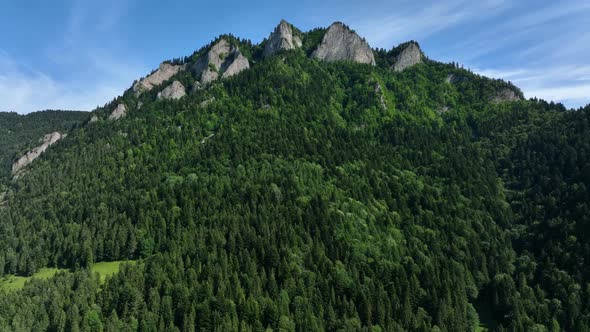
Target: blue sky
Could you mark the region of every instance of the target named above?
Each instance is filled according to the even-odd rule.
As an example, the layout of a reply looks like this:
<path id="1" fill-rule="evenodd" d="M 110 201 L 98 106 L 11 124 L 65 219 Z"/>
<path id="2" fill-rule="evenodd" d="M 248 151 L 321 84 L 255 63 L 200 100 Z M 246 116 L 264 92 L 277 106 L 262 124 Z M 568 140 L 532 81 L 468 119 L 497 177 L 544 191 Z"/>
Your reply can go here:
<path id="1" fill-rule="evenodd" d="M 78 0 L 0 0 L 0 110 L 24 113 L 45 109 L 72 109 L 91 110 L 121 94 L 134 80 L 147 74 L 163 60 L 190 54 L 222 33 L 229 33 L 258 42 L 268 35 L 282 17 L 303 30 L 327 25 L 336 20 L 345 22 L 368 40 L 372 47 L 390 48 L 409 39 L 417 40 L 430 58 L 442 61 L 456 61 L 475 71 L 488 76 L 510 80 L 523 89 L 526 97 L 538 97 L 562 102 L 570 107 L 577 107 L 590 103 L 590 0 L 540 1 L 527 0 L 519 1 L 490 0 L 410 1 L 317 1 L 226 1 Z"/>

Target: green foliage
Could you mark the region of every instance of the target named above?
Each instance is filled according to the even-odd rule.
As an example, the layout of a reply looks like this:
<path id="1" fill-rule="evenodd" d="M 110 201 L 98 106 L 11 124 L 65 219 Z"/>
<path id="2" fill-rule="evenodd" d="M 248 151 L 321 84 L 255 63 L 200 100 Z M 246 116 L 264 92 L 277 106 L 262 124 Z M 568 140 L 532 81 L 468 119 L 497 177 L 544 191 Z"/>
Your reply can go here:
<path id="1" fill-rule="evenodd" d="M 54 131 L 65 132 L 85 120 L 89 117 L 89 113 L 85 112 L 67 111 L 44 111 L 40 112 L 35 112 L 24 115 L 13 113 L 0 112 L 0 185 L 7 180 L 10 175 L 11 167 L 13 161 L 24 152 L 33 147 L 39 145 L 38 141 L 45 135 Z"/>
<path id="2" fill-rule="evenodd" d="M 545 328 L 575 330 L 587 328 L 590 315 L 587 238 L 590 108 L 569 113 L 560 106 L 534 100 L 495 104 L 489 100 L 511 84 L 482 78 L 458 67 L 429 61 L 397 74 L 382 65 L 375 67 L 350 63 L 319 63 L 297 50 L 260 62 L 235 77 L 213 83 L 179 100 L 156 100 L 157 89 L 137 97 L 129 92 L 115 102 L 144 105 L 117 122 L 102 121 L 74 129 L 68 138 L 32 166 L 30 172 L 12 183 L 14 193 L 0 211 L 0 273 L 25 275 L 46 266 L 74 269 L 47 280 L 34 279 L 20 291 L 0 293 L 0 330 L 137 331 L 172 330 L 385 331 L 477 331 L 480 317 L 471 302 L 487 306 L 497 324 L 489 329 L 522 331 Z M 257 59 L 261 46 L 234 39 L 251 59 Z M 305 34 L 306 53 L 323 35 L 323 29 Z M 102 262 L 142 258 L 144 264 L 123 264 L 119 270 Z M 114 274 L 103 280 L 89 270 L 90 265 Z M 174 77 L 190 84 L 194 79 L 189 71 Z M 447 83 L 450 73 L 463 79 Z M 113 108 L 115 101 L 98 112 Z M 200 102 L 216 99 L 204 107 Z M 380 105 L 382 93 L 387 107 Z"/>

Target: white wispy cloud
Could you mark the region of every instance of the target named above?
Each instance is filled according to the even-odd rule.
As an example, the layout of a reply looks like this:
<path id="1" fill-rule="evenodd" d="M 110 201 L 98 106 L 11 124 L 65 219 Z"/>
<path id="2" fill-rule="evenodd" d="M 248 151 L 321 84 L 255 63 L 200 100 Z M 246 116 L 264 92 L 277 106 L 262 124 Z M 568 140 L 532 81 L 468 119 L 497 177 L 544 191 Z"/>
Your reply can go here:
<path id="1" fill-rule="evenodd" d="M 94 79 L 77 78 L 65 81 L 58 80 L 43 72 L 24 67 L 6 53 L 0 51 L 0 109 L 4 111 L 14 111 L 20 113 L 27 113 L 33 111 L 48 109 L 69 109 L 89 111 L 121 94 L 131 84 L 138 69 L 118 72 L 119 73 L 102 71 L 108 75 Z M 108 62 L 112 59 L 104 58 L 100 59 L 96 58 L 95 69 L 106 68 L 133 68 L 134 65 Z"/>
<path id="2" fill-rule="evenodd" d="M 534 97 L 551 101 L 560 102 L 569 107 L 577 107 L 590 103 L 590 65 L 581 66 L 569 65 L 565 65 L 552 68 L 543 68 L 499 69 L 475 69 L 474 71 L 485 76 L 503 79 L 514 83 L 522 89 L 525 97 L 530 98 Z"/>
<path id="3" fill-rule="evenodd" d="M 125 14 L 130 0 L 107 0 L 98 4 L 83 0 L 76 0 L 65 17 L 66 23 L 61 37 L 44 46 L 40 44 L 39 63 L 45 63 L 52 71 L 34 67 L 30 64 L 17 61 L 15 56 L 0 50 L 0 110 L 24 113 L 47 109 L 91 110 L 106 103 L 124 92 L 134 80 L 149 71 L 142 62 L 125 56 L 124 50 L 102 46 L 99 39 L 105 35 L 113 34 L 118 23 Z"/>
<path id="4" fill-rule="evenodd" d="M 398 6 L 390 11 L 384 11 L 388 13 L 379 17 L 372 16 L 358 19 L 352 22 L 353 27 L 368 40 L 372 46 L 387 48 L 391 48 L 394 42 L 400 42 L 412 39 L 421 40 L 440 32 L 467 22 L 481 19 L 482 14 L 489 16 L 497 15 L 509 7 L 508 2 L 501 0 L 483 0 L 479 1 L 457 0 L 435 1 L 408 3 Z"/>
<path id="5" fill-rule="evenodd" d="M 589 73 L 590 43 L 590 2 L 583 0 L 569 0 L 537 3 L 533 7 L 530 2 L 452 0 L 448 1 L 429 1 L 410 4 L 396 2 L 392 13 L 376 14 L 358 19 L 353 26 L 374 46 L 389 49 L 397 43 L 413 39 L 420 42 L 430 58 L 438 60 L 459 62 L 470 68 L 479 68 L 478 72 L 490 77 L 507 79 L 521 88 L 527 97 L 534 97 L 562 102 L 568 106 L 576 107 L 590 102 Z M 430 44 L 438 45 L 431 49 Z"/>

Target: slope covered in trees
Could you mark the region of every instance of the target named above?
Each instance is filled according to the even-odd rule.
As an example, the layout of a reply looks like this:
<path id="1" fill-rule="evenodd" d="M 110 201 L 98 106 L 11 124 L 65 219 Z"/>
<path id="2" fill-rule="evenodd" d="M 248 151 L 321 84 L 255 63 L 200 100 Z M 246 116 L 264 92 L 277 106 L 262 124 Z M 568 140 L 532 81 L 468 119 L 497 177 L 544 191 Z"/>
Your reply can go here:
<path id="1" fill-rule="evenodd" d="M 305 35 L 302 49 L 260 60 L 261 46 L 232 38 L 256 65 L 238 75 L 192 91 L 180 100 L 156 100 L 156 90 L 138 96 L 130 91 L 95 113 L 105 116 L 119 103 L 135 107 L 119 121 L 100 121 L 77 128 L 11 185 L 15 193 L 0 211 L 0 274 L 30 275 L 44 266 L 72 269 L 49 280 L 34 280 L 17 292 L 0 291 L 0 329 L 70 331 L 235 331 L 332 331 L 473 330 L 479 325 L 476 307 L 488 307 L 499 330 L 529 331 L 588 330 L 590 317 L 587 231 L 589 162 L 590 108 L 569 112 L 561 106 L 534 100 L 499 103 L 492 100 L 502 88 L 520 92 L 509 83 L 484 78 L 453 66 L 428 60 L 397 74 L 388 67 L 397 50 L 376 52 L 377 67 L 345 62 L 323 63 L 309 58 L 310 38 L 320 39 L 322 29 Z M 103 284 L 88 269 L 95 261 L 140 260 L 142 264 L 128 265 Z M 190 70 L 173 77 L 187 87 L 194 82 Z M 202 52 L 174 63 L 192 63 Z"/>
<path id="2" fill-rule="evenodd" d="M 27 149 L 38 145 L 38 141 L 46 134 L 57 131 L 62 132 L 68 131 L 75 125 L 85 120 L 88 116 L 88 112 L 64 111 L 42 111 L 22 115 L 12 112 L 0 112 L 0 182 L 5 181 L 10 174 L 11 165 L 18 155 Z"/>

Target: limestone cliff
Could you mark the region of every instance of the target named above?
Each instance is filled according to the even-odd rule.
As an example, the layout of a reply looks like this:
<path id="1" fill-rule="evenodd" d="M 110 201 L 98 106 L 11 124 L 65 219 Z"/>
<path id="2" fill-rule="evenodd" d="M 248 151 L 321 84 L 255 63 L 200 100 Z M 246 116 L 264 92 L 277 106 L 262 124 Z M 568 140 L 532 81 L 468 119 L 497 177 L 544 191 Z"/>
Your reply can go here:
<path id="1" fill-rule="evenodd" d="M 117 120 L 125 116 L 126 116 L 127 109 L 125 105 L 123 104 L 118 104 L 117 106 L 109 116 L 108 119 L 111 120 Z"/>
<path id="2" fill-rule="evenodd" d="M 207 53 L 197 60 L 192 69 L 198 78 L 201 84 L 207 84 L 222 77 L 224 78 L 232 76 L 250 67 L 248 59 L 243 56 L 237 47 L 231 44 L 225 39 L 221 38 L 217 43 L 213 45 Z"/>
<path id="3" fill-rule="evenodd" d="M 342 23 L 336 22 L 329 27 L 317 49 L 313 52 L 312 56 L 317 59 L 329 62 L 334 61 L 346 60 L 375 65 L 375 60 L 374 55 L 367 42 L 362 39 L 359 35 L 352 31 Z"/>
<path id="4" fill-rule="evenodd" d="M 294 34 L 292 27 L 289 23 L 284 20 L 281 20 L 280 24 L 276 27 L 273 33 L 269 37 L 266 43 L 265 48 L 263 52 L 263 57 L 268 57 L 273 55 L 280 51 L 285 50 L 290 50 L 302 47 L 302 42 L 300 37 Z"/>
<path id="5" fill-rule="evenodd" d="M 417 64 L 422 63 L 423 55 L 418 45 L 414 42 L 410 42 L 396 57 L 394 63 L 392 67 L 394 71 L 402 71 L 408 68 Z"/>
<path id="6" fill-rule="evenodd" d="M 17 160 L 12 166 L 12 171 L 13 175 L 15 175 L 22 171 L 24 167 L 25 167 L 31 163 L 47 150 L 48 147 L 54 144 L 65 136 L 58 132 L 54 132 L 44 136 L 41 141 L 41 145 L 40 145 L 29 151 L 24 155 Z"/>
<path id="7" fill-rule="evenodd" d="M 174 65 L 167 63 L 162 63 L 156 71 L 144 78 L 137 82 L 133 87 L 133 91 L 138 95 L 144 91 L 148 91 L 168 80 L 179 72 L 185 69 L 185 65 Z"/>
<path id="8" fill-rule="evenodd" d="M 158 93 L 157 98 L 160 99 L 179 99 L 186 95 L 186 90 L 184 86 L 178 81 L 173 81 L 171 84 L 164 89 Z"/>

